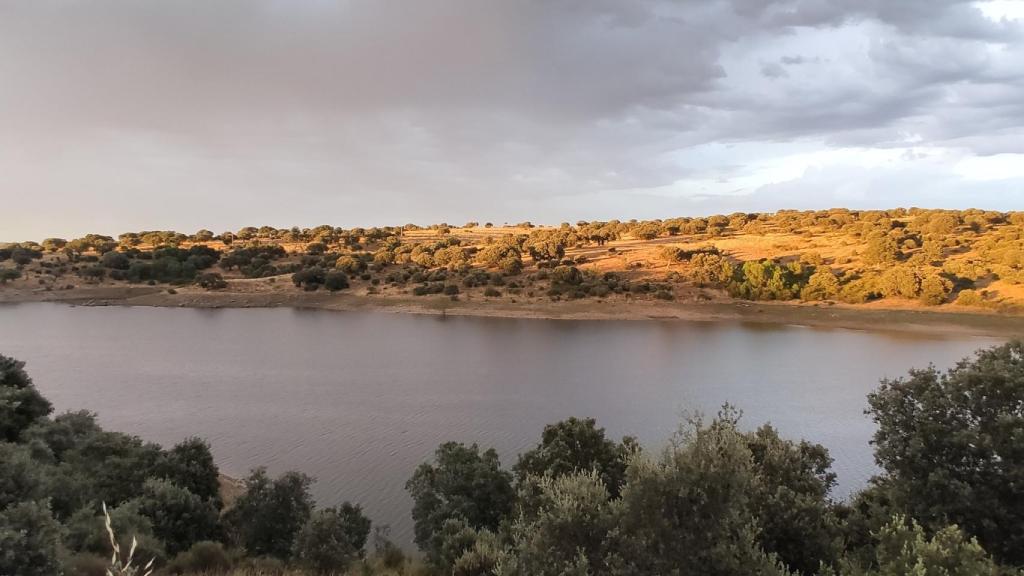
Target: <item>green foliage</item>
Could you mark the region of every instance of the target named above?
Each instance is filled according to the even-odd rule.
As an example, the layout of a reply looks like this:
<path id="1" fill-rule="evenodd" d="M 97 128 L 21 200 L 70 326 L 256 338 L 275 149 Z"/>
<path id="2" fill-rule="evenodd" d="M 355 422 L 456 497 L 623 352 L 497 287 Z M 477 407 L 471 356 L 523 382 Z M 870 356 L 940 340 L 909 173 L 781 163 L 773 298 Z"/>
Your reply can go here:
<path id="1" fill-rule="evenodd" d="M 654 222 L 648 222 L 638 226 L 631 231 L 631 234 L 636 238 L 642 240 L 652 240 L 656 238 L 661 234 L 663 230 L 662 226 Z"/>
<path id="2" fill-rule="evenodd" d="M 61 535 L 61 526 L 53 517 L 47 505 L 39 502 L 25 501 L 0 509 L 0 574 L 15 576 L 52 576 L 61 572 L 58 561 Z"/>
<path id="3" fill-rule="evenodd" d="M 539 478 L 524 487 L 523 505 L 511 528 L 512 543 L 503 567 L 513 574 L 545 576 L 560 576 L 564 574 L 585 573 L 608 574 L 603 568 L 610 563 L 617 563 L 613 558 L 619 543 L 613 534 L 618 522 L 616 506 L 611 499 L 603 481 L 595 472 L 579 472 L 560 476 Z"/>
<path id="4" fill-rule="evenodd" d="M 199 541 L 212 539 L 217 536 L 219 530 L 217 509 L 208 501 L 193 493 L 166 480 L 150 479 L 144 484 L 142 495 L 134 500 L 140 513 L 151 521 L 154 536 L 163 542 L 167 552 L 172 555 L 186 550 Z"/>
<path id="5" fill-rule="evenodd" d="M 15 280 L 21 277 L 22 275 L 21 271 L 15 268 L 0 268 L 0 285 L 6 284 L 9 280 Z"/>
<path id="6" fill-rule="evenodd" d="M 521 483 L 528 475 L 559 477 L 579 472 L 594 472 L 611 495 L 617 497 L 624 481 L 629 458 L 639 449 L 634 438 L 625 437 L 620 444 L 606 438 L 604 429 L 597 427 L 594 418 L 584 419 L 571 418 L 554 424 L 545 426 L 540 443 L 534 448 L 521 454 L 514 469 Z"/>
<path id="7" fill-rule="evenodd" d="M 876 459 L 887 473 L 892 499 L 906 513 L 933 531 L 953 522 L 975 537 L 999 559 L 1024 565 L 1024 416 L 1019 407 L 1024 404 L 1024 343 L 1017 341 L 977 353 L 974 359 L 965 359 L 944 374 L 933 368 L 910 371 L 909 377 L 883 381 L 878 390 L 869 395 L 870 412 L 878 426 L 874 439 Z"/>
<path id="8" fill-rule="evenodd" d="M 364 516 L 360 507 L 346 502 L 337 508 L 328 508 L 315 512 L 296 537 L 294 554 L 301 564 L 318 574 L 327 574 L 346 569 L 353 561 L 364 556 L 364 548 L 370 531 L 371 521 Z"/>
<path id="9" fill-rule="evenodd" d="M 405 486 L 414 500 L 413 513 L 415 541 L 431 561 L 437 562 L 442 547 L 438 537 L 441 528 L 447 520 L 462 519 L 473 529 L 495 529 L 511 510 L 514 498 L 510 474 L 501 469 L 497 454 L 492 448 L 481 452 L 477 445 L 468 446 L 458 443 L 450 442 L 441 445 L 435 452 L 434 462 L 421 464 Z"/>
<path id="10" fill-rule="evenodd" d="M 521 252 L 518 244 L 510 240 L 505 240 L 486 246 L 476 254 L 476 261 L 480 264 L 489 268 L 495 268 L 506 274 L 512 275 L 519 274 L 522 269 L 522 261 Z"/>
<path id="11" fill-rule="evenodd" d="M 891 235 L 879 233 L 871 236 L 868 240 L 863 256 L 865 263 L 869 265 L 882 265 L 895 263 L 899 258 L 900 251 L 896 241 Z"/>
<path id="12" fill-rule="evenodd" d="M 944 303 L 948 298 L 953 288 L 952 282 L 936 274 L 932 274 L 924 278 L 921 282 L 920 293 L 919 297 L 922 303 L 929 305 L 938 305 Z"/>
<path id="13" fill-rule="evenodd" d="M 194 544 L 186 551 L 180 553 L 167 565 L 166 572 L 173 574 L 214 574 L 227 572 L 232 566 L 231 559 L 220 542 L 202 541 Z"/>
<path id="14" fill-rule="evenodd" d="M 787 573 L 758 542 L 759 529 L 754 500 L 758 480 L 754 461 L 746 439 L 737 429 L 735 416 L 728 412 L 706 425 L 698 419 L 660 459 L 638 458 L 630 468 L 621 500 L 624 511 L 618 524 L 622 539 L 620 560 L 625 574 L 669 574 L 692 575 L 715 574 L 783 574 Z"/>
<path id="15" fill-rule="evenodd" d="M 300 287 L 307 291 L 315 291 L 326 282 L 326 271 L 322 268 L 318 266 L 305 268 L 297 272 L 292 275 L 292 281 L 295 286 Z"/>
<path id="16" fill-rule="evenodd" d="M 28 446 L 4 442 L 0 442 L 0 510 L 12 505 L 41 498 L 44 492 L 42 484 L 46 470 L 43 465 L 33 460 L 31 450 Z"/>
<path id="17" fill-rule="evenodd" d="M 771 261 L 764 260 L 762 261 L 748 261 L 743 264 L 739 280 L 733 282 L 729 290 L 734 296 L 751 300 L 790 300 L 799 292 L 799 284 L 790 271 Z"/>
<path id="18" fill-rule="evenodd" d="M 811 275 L 806 285 L 801 289 L 800 294 L 801 299 L 806 301 L 819 300 L 830 300 L 834 299 L 839 295 L 840 289 L 840 283 L 838 278 L 832 270 L 826 266 L 821 266 Z"/>
<path id="19" fill-rule="evenodd" d="M 333 270 L 327 272 L 324 278 L 324 285 L 328 290 L 332 292 L 345 289 L 349 287 L 349 278 L 344 272 Z"/>
<path id="20" fill-rule="evenodd" d="M 972 289 L 960 290 L 955 302 L 957 305 L 968 306 L 980 306 L 984 304 L 984 300 L 980 293 Z"/>
<path id="21" fill-rule="evenodd" d="M 17 441 L 25 429 L 35 421 L 48 415 L 52 410 L 52 405 L 37 390 L 24 369 L 24 363 L 0 354 L 0 440 Z"/>
<path id="22" fill-rule="evenodd" d="M 271 479 L 264 469 L 260 468 L 253 471 L 245 481 L 246 491 L 226 513 L 224 519 L 235 542 L 254 555 L 271 555 L 285 560 L 291 557 L 296 534 L 307 524 L 313 509 L 313 503 L 309 488 L 312 482 L 312 478 L 297 472 L 288 472 L 275 479 Z"/>
<path id="23" fill-rule="evenodd" d="M 227 287 L 227 283 L 221 274 L 213 272 L 208 272 L 197 275 L 196 284 L 205 289 L 210 290 L 219 290 Z"/>
<path id="24" fill-rule="evenodd" d="M 1001 573 L 975 539 L 966 537 L 956 526 L 947 526 L 939 529 L 929 538 L 924 529 L 915 521 L 908 522 L 904 517 L 897 515 L 876 534 L 878 540 L 871 568 L 866 569 L 853 563 L 847 563 L 840 572 L 844 576 L 995 576 Z"/>

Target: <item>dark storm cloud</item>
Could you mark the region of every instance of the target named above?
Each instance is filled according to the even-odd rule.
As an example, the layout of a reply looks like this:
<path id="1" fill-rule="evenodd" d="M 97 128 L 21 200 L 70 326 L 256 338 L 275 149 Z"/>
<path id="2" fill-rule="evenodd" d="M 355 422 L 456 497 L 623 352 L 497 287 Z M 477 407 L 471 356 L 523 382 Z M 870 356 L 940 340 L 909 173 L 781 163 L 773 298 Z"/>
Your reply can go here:
<path id="1" fill-rule="evenodd" d="M 0 220 L 0 235 L 38 235 L 54 225 L 71 230 L 172 226 L 183 228 L 260 222 L 312 224 L 323 220 L 347 224 L 452 219 L 569 219 L 572 200 L 600 197 L 608 218 L 639 209 L 646 190 L 677 186 L 699 176 L 693 163 L 679 160 L 714 142 L 764 142 L 769 157 L 772 143 L 815 141 L 821 146 L 896 147 L 914 144 L 946 146 L 980 154 L 1022 151 L 1024 57 L 1020 21 L 988 19 L 972 2 L 945 0 L 724 0 L 400 1 L 240 0 L 167 2 L 112 0 L 88 2 L 28 0 L 0 2 L 0 195 L 21 214 L 36 214 L 38 198 L 52 198 L 47 216 Z M 647 205 L 671 210 L 672 198 Z M 721 164 L 736 164 L 723 147 Z"/>

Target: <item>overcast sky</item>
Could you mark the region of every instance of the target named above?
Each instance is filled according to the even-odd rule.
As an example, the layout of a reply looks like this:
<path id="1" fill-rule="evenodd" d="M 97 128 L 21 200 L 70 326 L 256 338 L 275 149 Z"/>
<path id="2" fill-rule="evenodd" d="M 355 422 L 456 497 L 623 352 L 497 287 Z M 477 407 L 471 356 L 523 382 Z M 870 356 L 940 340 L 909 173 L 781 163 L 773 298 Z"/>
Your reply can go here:
<path id="1" fill-rule="evenodd" d="M 139 229 L 222 230 L 248 225 L 378 225 L 407 223 L 646 218 L 787 208 L 928 206 L 1024 209 L 1024 1 L 967 2 L 955 0 L 438 0 L 408 1 L 244 0 L 90 1 L 0 0 L 0 241 Z"/>

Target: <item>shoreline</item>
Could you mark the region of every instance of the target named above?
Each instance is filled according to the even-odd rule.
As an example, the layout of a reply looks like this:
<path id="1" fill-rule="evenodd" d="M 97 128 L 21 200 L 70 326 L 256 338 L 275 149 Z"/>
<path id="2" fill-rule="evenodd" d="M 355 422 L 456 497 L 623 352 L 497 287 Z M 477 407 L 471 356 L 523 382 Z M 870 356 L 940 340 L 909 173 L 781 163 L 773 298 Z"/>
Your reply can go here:
<path id="1" fill-rule="evenodd" d="M 550 301 L 546 300 L 518 301 L 461 298 L 457 301 L 436 297 L 400 297 L 318 292 L 212 292 L 182 288 L 172 295 L 165 288 L 128 286 L 84 288 L 61 292 L 0 290 L 0 304 L 48 302 L 88 306 L 139 306 L 211 309 L 232 308 L 287 308 L 344 311 L 367 311 L 431 315 L 558 320 L 727 321 L 880 331 L 893 331 L 1004 337 L 1024 336 L 1024 317 L 989 312 L 910 309 L 869 305 L 812 304 L 738 301 L 678 302 L 611 300 L 600 302 L 592 300 Z"/>

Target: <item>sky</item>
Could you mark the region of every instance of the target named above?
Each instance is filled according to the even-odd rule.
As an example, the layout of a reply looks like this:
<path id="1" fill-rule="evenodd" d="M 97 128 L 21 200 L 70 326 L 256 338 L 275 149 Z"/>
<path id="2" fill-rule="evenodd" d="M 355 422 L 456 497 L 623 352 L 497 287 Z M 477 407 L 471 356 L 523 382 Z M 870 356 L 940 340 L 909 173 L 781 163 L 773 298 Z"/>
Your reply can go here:
<path id="1" fill-rule="evenodd" d="M 928 207 L 1024 210 L 1024 1 L 894 0 L 287 0 L 0 0 L 0 241 L 148 229 L 233 231 L 244 225 L 363 226 L 472 221 L 556 223 L 575 220 L 649 218 L 784 209 Z"/>

